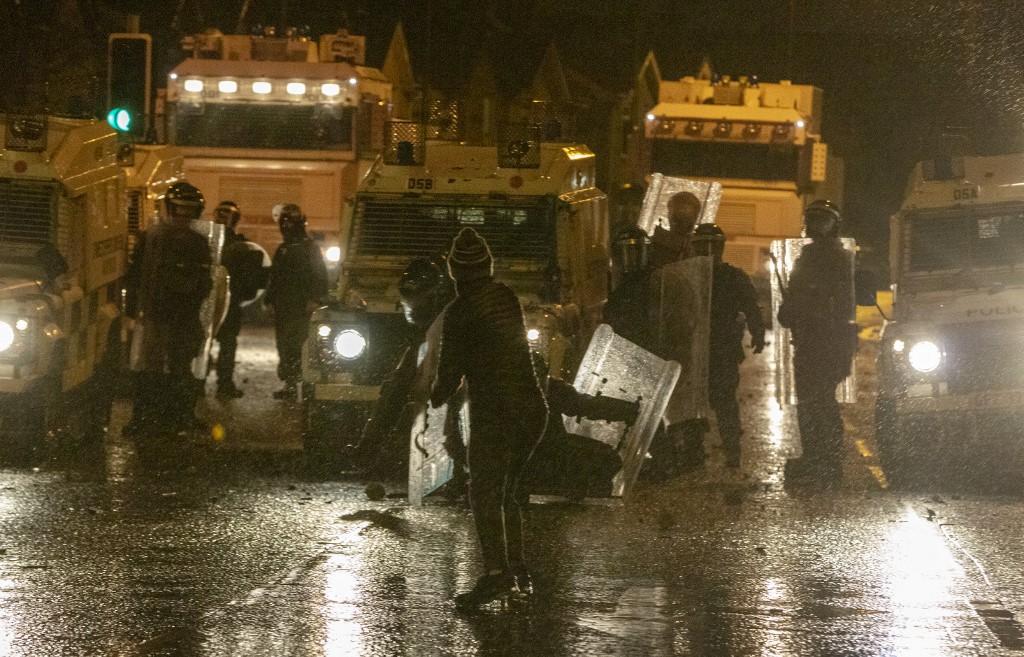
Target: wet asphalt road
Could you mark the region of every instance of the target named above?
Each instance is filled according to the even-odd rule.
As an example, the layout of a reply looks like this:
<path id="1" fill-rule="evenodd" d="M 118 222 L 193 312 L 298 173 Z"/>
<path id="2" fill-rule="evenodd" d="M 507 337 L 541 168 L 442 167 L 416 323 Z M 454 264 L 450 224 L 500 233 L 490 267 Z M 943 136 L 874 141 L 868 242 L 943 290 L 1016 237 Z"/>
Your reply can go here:
<path id="1" fill-rule="evenodd" d="M 408 508 L 396 487 L 383 502 L 369 502 L 359 480 L 317 481 L 303 467 L 296 406 L 271 400 L 274 359 L 268 334 L 260 330 L 243 336 L 239 380 L 250 394 L 225 406 L 210 398 L 202 415 L 225 423 L 226 437 L 162 445 L 126 441 L 113 431 L 102 446 L 55 448 L 36 467 L 0 469 L 0 655 L 873 655 L 998 655 L 1024 651 L 1024 580 L 1021 493 L 952 482 L 941 489 L 908 493 L 887 491 L 873 455 L 869 393 L 846 412 L 849 434 L 846 481 L 840 491 L 823 493 L 785 487 L 781 472 L 784 459 L 797 452 L 794 413 L 773 403 L 768 363 L 760 356 L 744 365 L 744 465 L 742 473 L 726 472 L 714 436 L 706 469 L 658 485 L 644 484 L 620 507 L 537 505 L 529 513 L 530 550 L 537 594 L 530 607 L 459 615 L 450 600 L 478 576 L 478 554 L 467 508 L 435 501 L 421 509 Z M 114 424 L 124 423 L 127 409 L 118 405 Z M 865 346 L 862 364 L 869 364 L 871 345 Z M 870 371 L 861 382 L 870 390 Z"/>

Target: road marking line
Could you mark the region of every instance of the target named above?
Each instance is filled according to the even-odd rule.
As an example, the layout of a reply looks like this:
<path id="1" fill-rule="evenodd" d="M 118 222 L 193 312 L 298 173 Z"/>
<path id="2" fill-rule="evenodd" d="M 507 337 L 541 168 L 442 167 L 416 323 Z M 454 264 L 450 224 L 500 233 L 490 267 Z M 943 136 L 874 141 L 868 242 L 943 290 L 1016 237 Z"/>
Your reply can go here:
<path id="1" fill-rule="evenodd" d="M 1006 609 L 1002 602 L 977 599 L 971 599 L 967 602 L 999 642 L 1001 647 L 1016 651 L 1024 651 L 1024 628 L 1010 610 Z M 939 524 L 939 529 L 946 540 L 970 561 L 981 575 L 986 585 L 995 592 L 995 587 L 982 563 L 955 538 L 947 529 L 948 524 Z"/>
<path id="2" fill-rule="evenodd" d="M 870 464 L 866 466 L 878 484 L 880 488 L 887 489 L 889 484 L 882 468 L 877 465 Z M 863 439 L 855 439 L 854 443 L 862 458 L 867 459 L 874 459 L 874 454 Z"/>

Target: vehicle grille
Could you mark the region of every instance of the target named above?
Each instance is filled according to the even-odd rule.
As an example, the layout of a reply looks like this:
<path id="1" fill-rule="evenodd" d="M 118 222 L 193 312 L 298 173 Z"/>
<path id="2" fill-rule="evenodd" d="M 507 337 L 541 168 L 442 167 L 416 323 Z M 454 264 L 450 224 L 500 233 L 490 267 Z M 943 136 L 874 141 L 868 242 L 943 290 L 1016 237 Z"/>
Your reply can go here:
<path id="1" fill-rule="evenodd" d="M 976 324 L 947 325 L 942 332 L 946 357 L 946 368 L 949 373 L 947 383 L 950 393 L 963 393 L 1024 387 L 1024 363 L 1021 358 L 1024 348 L 1024 333 L 1019 324 L 1008 324 L 1001 322 L 990 322 L 991 326 L 980 326 Z"/>
<path id="2" fill-rule="evenodd" d="M 0 179 L 0 246 L 33 246 L 52 242 L 58 188 L 56 183 Z"/>
<path id="3" fill-rule="evenodd" d="M 510 204 L 507 200 L 480 198 L 455 204 L 449 199 L 420 200 L 403 198 L 391 200 L 364 199 L 358 200 L 353 227 L 353 256 L 399 257 L 409 259 L 420 256 L 429 257 L 448 253 L 453 237 L 464 227 L 473 227 L 487 242 L 496 261 L 518 260 L 547 261 L 554 253 L 554 223 L 551 199 L 541 203 Z"/>

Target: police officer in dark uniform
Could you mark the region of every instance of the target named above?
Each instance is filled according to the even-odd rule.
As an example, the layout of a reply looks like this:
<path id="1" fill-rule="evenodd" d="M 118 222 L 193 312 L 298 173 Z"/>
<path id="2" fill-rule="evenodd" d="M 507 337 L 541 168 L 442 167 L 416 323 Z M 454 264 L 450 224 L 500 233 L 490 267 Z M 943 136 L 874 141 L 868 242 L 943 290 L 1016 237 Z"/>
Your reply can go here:
<path id="1" fill-rule="evenodd" d="M 325 301 L 328 291 L 328 274 L 319 246 L 306 234 L 306 219 L 298 205 L 286 203 L 281 210 L 279 225 L 284 241 L 277 249 L 273 258 L 265 302 L 272 310 L 274 315 L 276 344 L 279 356 L 278 376 L 284 383 L 284 387 L 273 395 L 275 399 L 295 399 L 301 377 L 301 361 L 302 347 L 307 335 L 309 316 Z"/>
<path id="2" fill-rule="evenodd" d="M 547 406 L 533 369 L 522 309 L 514 291 L 493 279 L 493 260 L 487 243 L 471 228 L 464 228 L 453 242 L 448 264 L 456 286 L 457 298 L 445 309 L 437 378 L 429 399 L 435 408 L 447 402 L 465 378 L 470 402 L 471 439 L 468 446 L 469 486 L 471 506 L 482 551 L 485 573 L 471 590 L 456 597 L 459 607 L 474 607 L 518 592 L 516 578 L 526 582 L 529 578 L 523 554 L 523 525 L 519 479 L 547 423 Z"/>
<path id="3" fill-rule="evenodd" d="M 136 320 L 135 331 L 140 333 L 133 338 L 133 368 L 137 373 L 132 419 L 124 431 L 130 435 L 154 432 L 182 432 L 203 428 L 193 412 L 203 383 L 191 373 L 191 361 L 200 354 L 206 331 L 201 323 L 200 308 L 212 288 L 210 247 L 206 239 L 190 228 L 191 222 L 201 216 L 204 206 L 203 196 L 197 188 L 186 182 L 176 182 L 168 188 L 165 198 L 166 217 L 139 236 L 126 275 L 127 313 Z"/>
<path id="4" fill-rule="evenodd" d="M 224 245 L 222 251 L 222 262 L 230 277 L 230 298 L 226 316 L 216 335 L 219 347 L 215 370 L 217 379 L 216 392 L 218 398 L 224 400 L 240 398 L 244 393 L 233 382 L 238 340 L 242 321 L 241 302 L 254 298 L 263 285 L 260 279 L 263 271 L 262 252 L 249 248 L 245 236 L 235 231 L 241 219 L 240 209 L 234 201 L 222 201 L 214 211 L 214 220 L 225 227 Z"/>
<path id="5" fill-rule="evenodd" d="M 740 467 L 740 439 L 742 432 L 736 393 L 739 382 L 739 365 L 745 358 L 743 347 L 744 327 L 750 332 L 754 354 L 762 352 L 765 345 L 765 329 L 754 286 L 745 272 L 722 261 L 726 237 L 724 232 L 715 224 L 699 224 L 695 229 L 691 243 L 695 256 L 713 256 L 714 262 L 712 281 L 708 380 L 709 402 L 714 411 L 725 454 L 727 467 Z"/>
<path id="6" fill-rule="evenodd" d="M 839 239 L 840 211 L 835 203 L 819 200 L 810 204 L 804 212 L 805 236 L 813 241 L 805 246 L 793 266 L 788 287 L 778 313 L 779 323 L 792 330 L 797 411 L 803 456 L 789 461 L 786 467 L 786 479 L 808 479 L 820 484 L 833 484 L 840 481 L 842 473 L 843 421 L 836 397 L 836 386 L 849 375 L 857 344 L 857 335 L 851 273 L 853 255 L 843 247 Z"/>
<path id="7" fill-rule="evenodd" d="M 651 350 L 650 322 L 648 316 L 648 301 L 651 269 L 650 262 L 650 239 L 645 231 L 637 226 L 633 226 L 622 231 L 615 238 L 613 244 L 613 260 L 619 276 L 618 283 L 610 294 L 604 310 L 604 322 L 611 326 L 615 333 L 647 350 Z"/>
<path id="8" fill-rule="evenodd" d="M 374 476 L 406 475 L 408 470 L 409 433 L 414 416 L 406 411 L 408 404 L 415 396 L 420 403 L 426 403 L 433 380 L 433 374 L 421 374 L 421 348 L 428 330 L 444 308 L 455 296 L 454 284 L 449 275 L 443 255 L 431 258 L 421 257 L 413 259 L 402 273 L 399 283 L 400 302 L 411 331 L 409 343 L 396 368 L 382 384 L 380 394 L 370 417 L 363 429 L 361 439 L 355 451 L 356 464 L 367 469 Z M 465 461 L 460 437 L 452 434 L 449 452 L 456 464 L 456 477 Z M 419 382 L 422 391 L 414 389 Z"/>

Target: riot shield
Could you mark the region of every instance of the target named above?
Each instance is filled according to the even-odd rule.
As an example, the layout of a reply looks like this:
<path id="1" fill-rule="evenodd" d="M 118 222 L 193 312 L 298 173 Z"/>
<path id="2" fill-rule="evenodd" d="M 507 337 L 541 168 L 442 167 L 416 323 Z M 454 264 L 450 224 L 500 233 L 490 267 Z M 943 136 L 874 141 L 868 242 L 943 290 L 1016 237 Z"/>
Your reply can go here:
<path id="1" fill-rule="evenodd" d="M 445 446 L 446 434 L 445 430 L 448 419 L 448 403 L 434 410 L 429 403 L 430 389 L 436 377 L 440 353 L 440 343 L 445 314 L 442 310 L 428 329 L 424 341 L 420 346 L 417 377 L 412 390 L 410 403 L 415 405 L 416 414 L 410 438 L 408 488 L 408 503 L 413 506 L 420 506 L 424 497 L 438 489 L 454 477 L 454 463 Z M 461 438 L 464 443 L 469 440 L 469 415 L 468 402 L 462 401 L 456 421 Z"/>
<path id="2" fill-rule="evenodd" d="M 239 300 L 239 307 L 246 307 L 258 301 L 264 294 L 269 278 L 269 273 L 272 262 L 271 256 L 263 247 L 254 242 L 246 240 L 242 243 L 250 253 L 246 254 L 251 257 L 251 261 L 247 258 L 246 263 L 247 269 L 251 269 L 255 272 L 258 271 L 259 285 L 245 286 L 251 288 L 254 293 L 250 298 L 244 298 Z"/>
<path id="3" fill-rule="evenodd" d="M 708 370 L 712 271 L 714 259 L 708 255 L 685 259 L 662 267 L 652 272 L 648 311 L 652 338 L 652 349 L 662 358 L 679 362 L 681 373 L 665 414 L 666 420 L 671 424 L 710 416 L 707 380 Z"/>
<path id="4" fill-rule="evenodd" d="M 781 326 L 776 320 L 774 329 L 773 352 L 776 397 L 780 404 L 797 404 L 793 360 L 793 349 L 790 330 Z M 772 265 L 773 269 L 771 286 L 772 306 L 772 317 L 777 318 L 793 266 L 804 247 L 811 240 L 803 238 L 781 240 L 774 240 L 771 244 Z M 854 403 L 856 399 L 856 360 L 854 359 L 850 374 L 837 388 L 837 398 L 840 403 Z M 854 238 L 841 238 L 842 246 L 853 254 L 857 250 Z M 851 269 L 849 273 L 851 282 L 850 289 L 853 290 L 854 258 L 850 258 Z M 851 309 L 855 302 L 851 298 Z"/>
<path id="5" fill-rule="evenodd" d="M 722 186 L 719 182 L 705 182 L 667 176 L 656 172 L 652 176 L 645 194 L 637 225 L 651 235 L 659 224 L 666 230 L 670 229 L 667 219 L 667 202 L 674 194 L 685 191 L 693 193 L 702 203 L 701 215 L 696 223 L 713 223 L 721 202 Z"/>
<path id="6" fill-rule="evenodd" d="M 412 506 L 420 506 L 424 497 L 440 488 L 453 478 L 455 465 L 445 446 L 446 436 L 445 428 L 448 410 L 448 403 L 436 409 L 422 403 L 413 425 L 409 456 L 408 502 Z M 458 420 L 463 436 L 468 436 L 468 402 L 463 402 L 459 411 Z"/>
<path id="7" fill-rule="evenodd" d="M 200 311 L 200 318 L 205 334 L 203 346 L 198 356 L 193 360 L 191 368 L 193 374 L 196 378 L 205 379 L 209 371 L 209 362 L 213 339 L 227 312 L 229 297 L 228 277 L 226 269 L 221 265 L 221 256 L 224 240 L 224 226 L 211 221 L 196 220 L 191 223 L 191 229 L 206 238 L 209 244 L 212 264 L 211 275 L 213 279 L 213 286 L 209 295 L 202 305 Z"/>
<path id="8" fill-rule="evenodd" d="M 612 492 L 613 497 L 623 497 L 629 493 L 636 481 L 651 441 L 664 413 L 681 371 L 679 363 L 662 359 L 615 334 L 608 325 L 602 324 L 596 330 L 576 375 L 574 386 L 580 392 L 628 400 L 640 399 L 639 415 L 635 423 L 623 434 L 623 424 L 577 418 L 564 418 L 565 428 L 568 433 L 593 439 L 617 448 L 623 464 L 622 470 L 613 479 Z"/>

